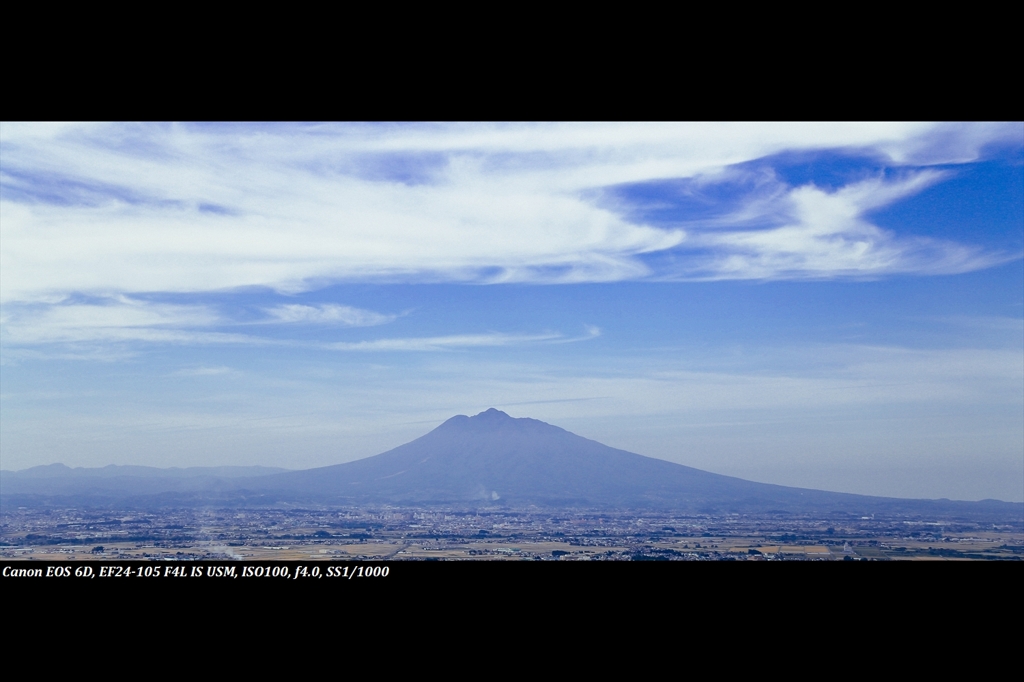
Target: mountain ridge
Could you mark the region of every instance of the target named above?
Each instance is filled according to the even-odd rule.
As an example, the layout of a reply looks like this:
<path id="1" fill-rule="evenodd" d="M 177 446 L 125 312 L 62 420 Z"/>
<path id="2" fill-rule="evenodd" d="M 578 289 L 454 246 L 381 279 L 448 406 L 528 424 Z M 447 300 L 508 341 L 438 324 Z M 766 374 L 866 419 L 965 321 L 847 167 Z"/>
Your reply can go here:
<path id="1" fill-rule="evenodd" d="M 852 513 L 896 512 L 905 513 L 972 513 L 985 511 L 1016 518 L 1024 516 L 1024 504 L 996 501 L 981 502 L 887 498 L 781 486 L 721 475 L 613 448 L 536 419 L 512 417 L 493 407 L 474 416 L 455 415 L 423 436 L 385 452 L 351 462 L 297 471 L 264 471 L 254 476 L 179 476 L 179 484 L 160 491 L 147 484 L 144 490 L 119 490 L 110 485 L 91 489 L 96 503 L 112 504 L 118 499 L 142 504 L 159 494 L 162 504 L 245 506 L 288 504 L 340 505 L 566 507 L 619 508 L 657 508 L 706 513 L 778 512 L 787 513 L 848 511 Z M 75 493 L 73 485 L 48 491 L 24 477 L 5 472 L 0 488 L 6 506 L 18 500 L 90 496 L 88 488 Z"/>

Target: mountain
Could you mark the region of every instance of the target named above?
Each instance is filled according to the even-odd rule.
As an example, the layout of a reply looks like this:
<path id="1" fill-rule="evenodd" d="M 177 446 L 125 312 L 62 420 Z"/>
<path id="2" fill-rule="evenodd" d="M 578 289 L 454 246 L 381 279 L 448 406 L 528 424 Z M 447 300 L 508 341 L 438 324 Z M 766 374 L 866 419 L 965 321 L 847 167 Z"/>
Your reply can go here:
<path id="1" fill-rule="evenodd" d="M 282 468 L 254 466 L 193 467 L 183 468 L 163 468 L 127 465 L 110 465 L 99 468 L 71 467 L 58 463 L 50 465 L 33 467 L 22 471 L 0 471 L 0 494 L 5 498 L 15 495 L 56 496 L 89 496 L 116 499 L 129 495 L 141 495 L 171 492 L 200 491 L 231 489 L 235 487 L 229 480 L 242 478 L 246 479 L 289 471 Z"/>
<path id="2" fill-rule="evenodd" d="M 349 463 L 276 475 L 240 483 L 253 490 L 287 492 L 312 498 L 405 504 L 450 503 L 498 503 L 505 505 L 645 506 L 710 501 L 736 501 L 792 489 L 749 482 L 615 449 L 535 419 L 515 418 L 492 408 L 473 417 L 457 415 L 422 437 L 384 453 Z"/>
<path id="3" fill-rule="evenodd" d="M 994 501 L 968 502 L 883 498 L 787 487 L 746 481 L 612 448 L 535 419 L 515 418 L 493 408 L 474 416 L 456 415 L 422 437 L 378 455 L 343 464 L 306 470 L 233 477 L 207 476 L 203 485 L 166 484 L 164 490 L 155 490 L 151 478 L 144 491 L 124 489 L 122 496 L 144 504 L 142 496 L 159 494 L 161 504 L 273 505 L 278 504 L 352 505 L 467 506 L 630 508 L 657 508 L 702 513 L 778 512 L 795 513 L 885 513 L 981 515 L 1019 519 L 1024 515 L 1024 504 Z M 32 486 L 20 471 L 15 485 L 10 484 L 11 472 L 5 472 L 0 490 L 8 504 L 31 497 Z M 60 494 L 35 487 L 37 495 L 76 495 L 73 484 L 67 483 Z M 95 476 L 87 483 L 108 502 L 113 491 L 109 485 L 98 490 Z M 80 493 L 87 494 L 84 475 Z"/>

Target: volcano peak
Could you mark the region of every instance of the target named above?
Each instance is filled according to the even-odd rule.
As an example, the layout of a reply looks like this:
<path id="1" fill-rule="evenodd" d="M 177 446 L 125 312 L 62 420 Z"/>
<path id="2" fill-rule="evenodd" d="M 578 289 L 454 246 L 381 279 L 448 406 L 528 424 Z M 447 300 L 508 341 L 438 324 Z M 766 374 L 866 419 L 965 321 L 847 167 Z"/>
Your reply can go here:
<path id="1" fill-rule="evenodd" d="M 470 418 L 472 419 L 491 420 L 513 420 L 511 416 L 504 412 L 492 407 Z"/>

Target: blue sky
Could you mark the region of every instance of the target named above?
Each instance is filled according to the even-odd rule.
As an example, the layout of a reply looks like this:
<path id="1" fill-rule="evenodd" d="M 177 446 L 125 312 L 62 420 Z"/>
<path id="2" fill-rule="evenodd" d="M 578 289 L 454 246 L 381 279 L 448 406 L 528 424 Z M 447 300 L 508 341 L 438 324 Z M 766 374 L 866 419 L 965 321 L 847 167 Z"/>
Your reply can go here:
<path id="1" fill-rule="evenodd" d="M 5 470 L 61 461 L 72 466 L 261 464 L 303 469 L 372 455 L 417 437 L 454 414 L 474 414 L 490 407 L 547 421 L 618 448 L 754 480 L 876 495 L 1024 500 L 1024 124 L 969 124 L 0 124 L 0 128 L 0 458 Z"/>

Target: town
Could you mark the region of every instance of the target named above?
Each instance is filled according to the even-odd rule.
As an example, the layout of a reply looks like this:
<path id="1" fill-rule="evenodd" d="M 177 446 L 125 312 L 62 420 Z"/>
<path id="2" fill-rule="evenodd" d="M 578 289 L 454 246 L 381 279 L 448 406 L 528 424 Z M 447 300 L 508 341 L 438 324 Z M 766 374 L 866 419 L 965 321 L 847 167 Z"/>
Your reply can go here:
<path id="1" fill-rule="evenodd" d="M 706 515 L 637 510 L 465 508 L 379 508 L 265 509 L 187 509 L 144 511 L 19 508 L 5 510 L 0 517 L 0 558 L 11 560 L 270 560 L 339 561 L 380 560 L 707 561 L 1024 560 L 1024 522 L 874 515 L 867 518 L 838 513 L 823 517 L 785 513 Z"/>

